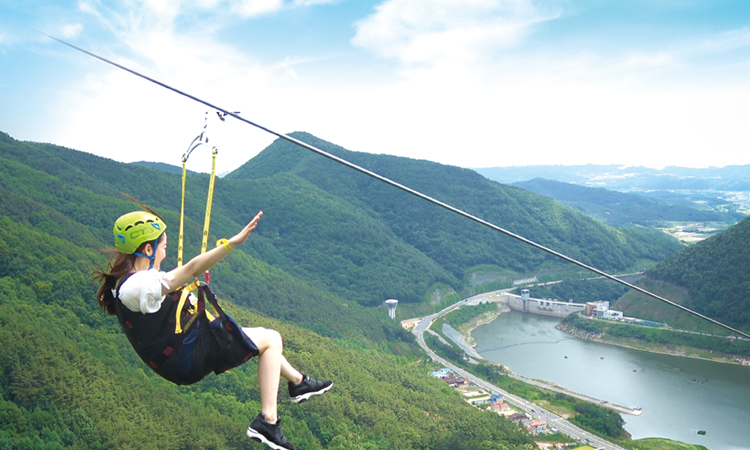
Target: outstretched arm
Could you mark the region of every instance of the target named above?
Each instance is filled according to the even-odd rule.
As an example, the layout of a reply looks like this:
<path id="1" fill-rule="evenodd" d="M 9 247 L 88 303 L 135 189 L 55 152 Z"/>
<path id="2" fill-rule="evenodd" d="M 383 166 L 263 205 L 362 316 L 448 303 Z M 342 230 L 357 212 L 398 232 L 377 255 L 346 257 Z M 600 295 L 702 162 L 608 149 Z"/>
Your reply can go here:
<path id="1" fill-rule="evenodd" d="M 184 265 L 168 272 L 173 277 L 169 284 L 174 288 L 181 286 L 191 281 L 201 275 L 216 264 L 230 252 L 223 246 L 219 246 L 203 254 L 196 256 Z M 255 228 L 263 214 L 262 210 L 236 235 L 228 240 L 228 244 L 232 249 L 244 243 Z M 162 286 L 162 294 L 165 294 L 170 290 Z"/>

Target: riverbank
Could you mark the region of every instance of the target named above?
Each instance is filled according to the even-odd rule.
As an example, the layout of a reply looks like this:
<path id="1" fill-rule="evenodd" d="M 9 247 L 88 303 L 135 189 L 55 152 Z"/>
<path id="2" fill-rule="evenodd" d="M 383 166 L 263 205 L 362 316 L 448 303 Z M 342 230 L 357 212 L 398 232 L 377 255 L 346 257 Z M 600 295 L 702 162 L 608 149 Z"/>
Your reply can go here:
<path id="1" fill-rule="evenodd" d="M 596 333 L 579 329 L 572 325 L 567 325 L 562 322 L 555 327 L 576 338 L 584 340 L 654 353 L 721 363 L 745 366 L 750 366 L 750 358 L 737 355 L 727 354 L 710 350 L 682 346 L 647 343 L 639 340 L 613 337 L 604 333 Z"/>

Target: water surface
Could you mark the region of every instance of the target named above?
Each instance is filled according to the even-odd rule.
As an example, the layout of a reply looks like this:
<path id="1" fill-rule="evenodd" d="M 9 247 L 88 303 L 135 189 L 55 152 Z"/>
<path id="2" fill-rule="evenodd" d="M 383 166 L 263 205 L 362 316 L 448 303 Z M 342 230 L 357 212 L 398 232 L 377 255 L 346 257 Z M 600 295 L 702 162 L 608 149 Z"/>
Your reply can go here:
<path id="1" fill-rule="evenodd" d="M 689 443 L 703 445 L 715 450 L 750 449 L 750 367 L 746 367 L 650 353 L 626 348 L 580 340 L 554 328 L 561 319 L 514 312 L 503 314 L 496 320 L 475 330 L 472 335 L 477 343 L 476 350 L 486 359 L 506 365 L 515 373 L 531 378 L 547 380 L 578 392 L 625 406 L 638 406 L 643 408 L 643 416 L 623 415 L 626 430 L 636 439 L 647 437 L 662 437 Z M 698 429 L 708 433 L 704 437 L 697 434 Z"/>

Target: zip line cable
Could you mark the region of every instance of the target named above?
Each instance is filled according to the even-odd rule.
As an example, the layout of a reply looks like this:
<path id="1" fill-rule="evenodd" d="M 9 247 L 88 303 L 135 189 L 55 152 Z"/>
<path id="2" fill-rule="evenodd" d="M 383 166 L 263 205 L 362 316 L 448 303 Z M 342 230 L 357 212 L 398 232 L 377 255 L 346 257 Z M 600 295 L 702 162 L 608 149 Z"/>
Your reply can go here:
<path id="1" fill-rule="evenodd" d="M 631 289 L 670 305 L 696 316 L 734 333 L 750 339 L 750 334 L 745 333 L 649 291 L 620 279 L 603 271 L 583 263 L 565 255 L 484 220 L 394 181 L 352 163 L 285 134 L 279 133 L 242 117 L 235 113 L 212 104 L 112 61 L 45 33 L 35 30 L 41 34 L 60 43 L 167 89 L 204 105 L 221 113 L 225 116 L 229 116 L 267 132 L 278 137 L 357 171 L 464 217 L 557 257 L 623 285 Z"/>

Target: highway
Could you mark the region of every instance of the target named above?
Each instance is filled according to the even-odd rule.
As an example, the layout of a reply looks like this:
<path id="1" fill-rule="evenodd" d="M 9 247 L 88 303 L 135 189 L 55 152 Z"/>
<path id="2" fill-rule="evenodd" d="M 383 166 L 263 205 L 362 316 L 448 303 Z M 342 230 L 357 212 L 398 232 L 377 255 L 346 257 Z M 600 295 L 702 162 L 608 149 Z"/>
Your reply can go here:
<path id="1" fill-rule="evenodd" d="M 436 313 L 423 318 L 415 327 L 413 332 L 416 336 L 418 343 L 434 361 L 452 370 L 458 375 L 466 378 L 475 385 L 492 394 L 500 394 L 510 404 L 528 414 L 534 419 L 547 421 L 548 428 L 554 428 L 566 435 L 583 442 L 588 441 L 588 444 L 598 449 L 615 450 L 626 450 L 626 449 L 578 427 L 561 417 L 522 398 L 513 395 L 457 366 L 435 354 L 432 350 L 428 348 L 424 340 L 424 333 L 438 317 L 447 313 L 460 306 L 472 303 L 476 303 L 482 299 L 496 293 L 489 293 L 463 300 Z M 521 379 L 526 383 L 531 380 Z M 550 388 L 546 384 L 543 388 Z"/>

